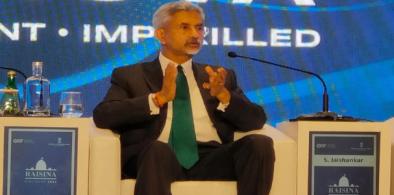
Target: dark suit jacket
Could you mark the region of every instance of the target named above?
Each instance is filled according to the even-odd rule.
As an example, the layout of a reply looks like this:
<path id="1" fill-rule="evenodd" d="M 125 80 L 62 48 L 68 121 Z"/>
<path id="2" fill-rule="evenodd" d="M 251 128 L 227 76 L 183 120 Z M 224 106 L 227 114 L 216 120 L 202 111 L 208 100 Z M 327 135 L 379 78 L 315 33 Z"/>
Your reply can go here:
<path id="1" fill-rule="evenodd" d="M 158 58 L 155 61 L 137 64 L 118 68 L 113 71 L 111 81 L 111 86 L 103 101 L 96 106 L 93 113 L 93 118 L 97 127 L 110 129 L 120 134 L 122 152 L 122 167 L 127 160 L 135 156 L 145 145 L 158 138 L 164 126 L 167 114 L 167 105 L 161 107 L 159 115 L 151 115 L 148 100 L 148 95 L 159 91 L 162 85 L 163 75 Z M 233 141 L 234 131 L 246 131 L 260 128 L 264 125 L 266 118 L 264 111 L 261 107 L 249 101 L 238 86 L 234 72 L 229 69 L 225 85 L 231 93 L 231 99 L 225 113 L 216 109 L 220 102 L 214 97 L 210 96 L 209 91 L 202 88 L 203 82 L 208 82 L 208 76 L 202 64 L 193 63 L 192 68 L 205 105 L 210 118 L 218 132 L 219 137 L 224 144 Z"/>

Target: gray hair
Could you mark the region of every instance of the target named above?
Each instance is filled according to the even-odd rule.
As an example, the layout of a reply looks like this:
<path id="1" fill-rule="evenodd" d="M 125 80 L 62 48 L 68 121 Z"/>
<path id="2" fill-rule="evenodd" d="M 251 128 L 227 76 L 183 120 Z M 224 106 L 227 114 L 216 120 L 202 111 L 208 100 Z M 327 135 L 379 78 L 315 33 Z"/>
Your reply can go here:
<path id="1" fill-rule="evenodd" d="M 205 15 L 203 9 L 199 6 L 190 2 L 182 0 L 180 1 L 170 2 L 162 5 L 162 6 L 157 9 L 153 16 L 152 23 L 153 23 L 153 27 L 156 29 L 163 27 L 174 14 L 181 11 L 196 11 L 201 14 L 201 15 L 204 21 L 205 19 Z"/>

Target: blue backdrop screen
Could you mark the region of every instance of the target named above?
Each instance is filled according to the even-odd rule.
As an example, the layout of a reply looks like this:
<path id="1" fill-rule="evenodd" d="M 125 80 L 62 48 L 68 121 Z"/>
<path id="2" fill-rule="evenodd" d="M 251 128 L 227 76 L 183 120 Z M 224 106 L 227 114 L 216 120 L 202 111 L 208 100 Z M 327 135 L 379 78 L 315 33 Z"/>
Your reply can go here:
<path id="1" fill-rule="evenodd" d="M 274 124 L 302 114 L 318 112 L 322 110 L 322 87 L 317 79 L 308 75 L 240 59 L 227 58 L 228 51 L 289 65 L 318 73 L 326 80 L 330 99 L 330 110 L 340 114 L 373 120 L 384 120 L 391 117 L 394 112 L 393 84 L 394 78 L 394 22 L 394 0 L 280 0 L 193 0 L 205 9 L 207 32 L 203 49 L 195 58 L 195 61 L 224 66 L 235 70 L 239 83 L 249 98 L 264 107 L 269 118 L 269 123 Z M 59 92 L 69 90 L 82 91 L 85 108 L 84 116 L 91 116 L 94 106 L 101 101 L 109 86 L 109 78 L 113 68 L 157 58 L 159 43 L 153 38 L 152 15 L 159 6 L 168 1 L 145 0 L 0 0 L 0 65 L 21 69 L 29 75 L 32 61 L 44 61 L 44 75 L 51 80 L 51 102 L 52 112 L 57 113 Z M 7 80 L 5 71 L 0 77 L 2 88 Z M 23 81 L 19 75 L 20 88 Z"/>

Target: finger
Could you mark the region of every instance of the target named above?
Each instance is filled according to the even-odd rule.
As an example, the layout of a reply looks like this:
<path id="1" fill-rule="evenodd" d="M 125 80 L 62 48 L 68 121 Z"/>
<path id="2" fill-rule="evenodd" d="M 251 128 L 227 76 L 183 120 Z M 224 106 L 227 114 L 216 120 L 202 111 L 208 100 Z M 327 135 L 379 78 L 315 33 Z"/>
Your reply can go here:
<path id="1" fill-rule="evenodd" d="M 217 72 L 222 75 L 225 76 L 227 75 L 227 71 L 223 68 L 222 67 L 218 68 Z"/>
<path id="2" fill-rule="evenodd" d="M 218 74 L 212 69 L 212 66 L 211 68 L 208 64 L 205 68 L 205 70 L 210 77 L 214 77 L 216 75 Z"/>
<path id="3" fill-rule="evenodd" d="M 177 72 L 176 65 L 172 63 L 169 63 L 166 68 L 165 70 L 165 74 L 164 76 L 171 79 L 172 80 L 174 80 L 176 78 L 177 74 Z"/>
<path id="4" fill-rule="evenodd" d="M 175 72 L 177 71 L 176 65 L 172 63 L 169 63 L 166 68 L 166 71 Z"/>
<path id="5" fill-rule="evenodd" d="M 224 82 L 225 82 L 227 74 L 227 71 L 223 68 L 219 68 L 218 71 L 220 79 Z"/>
<path id="6" fill-rule="evenodd" d="M 167 64 L 166 69 L 171 69 L 176 68 L 176 65 L 175 64 L 170 62 L 170 63 Z"/>

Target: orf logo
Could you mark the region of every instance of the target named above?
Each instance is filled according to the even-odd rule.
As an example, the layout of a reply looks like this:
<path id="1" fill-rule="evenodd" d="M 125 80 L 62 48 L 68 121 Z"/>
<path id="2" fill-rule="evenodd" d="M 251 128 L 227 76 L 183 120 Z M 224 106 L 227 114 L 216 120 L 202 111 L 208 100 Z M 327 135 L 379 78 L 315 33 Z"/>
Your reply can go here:
<path id="1" fill-rule="evenodd" d="M 328 194 L 333 195 L 348 195 L 346 194 L 353 195 L 359 195 L 360 191 L 359 186 L 354 184 L 350 184 L 349 180 L 346 176 L 345 174 L 339 179 L 338 184 L 329 185 L 328 188 Z"/>
<path id="2" fill-rule="evenodd" d="M 56 169 L 47 167 L 47 165 L 42 156 L 41 159 L 37 161 L 35 167 L 33 167 L 25 169 L 25 182 L 34 183 L 52 183 L 52 184 L 57 182 Z"/>

